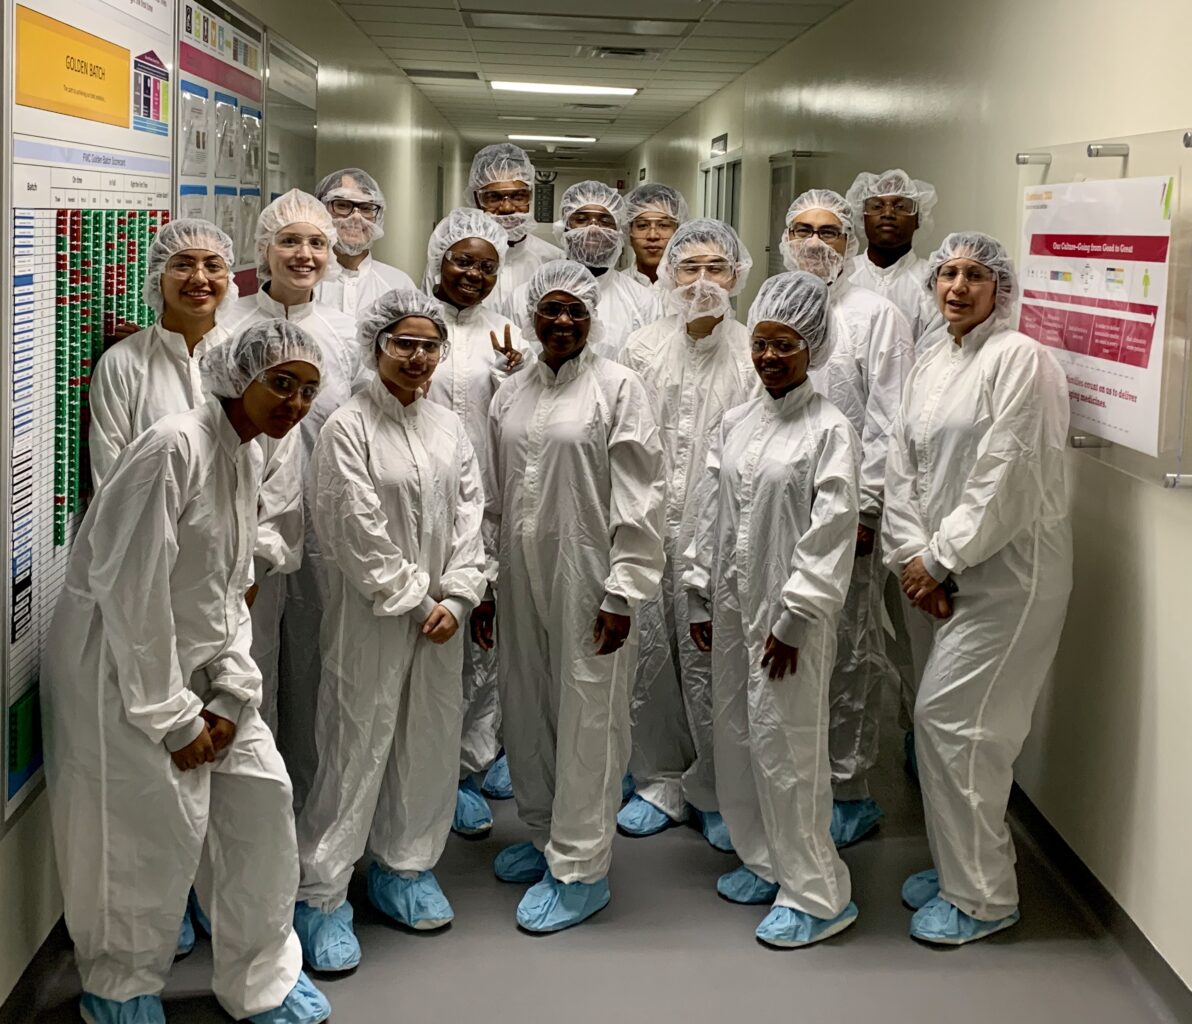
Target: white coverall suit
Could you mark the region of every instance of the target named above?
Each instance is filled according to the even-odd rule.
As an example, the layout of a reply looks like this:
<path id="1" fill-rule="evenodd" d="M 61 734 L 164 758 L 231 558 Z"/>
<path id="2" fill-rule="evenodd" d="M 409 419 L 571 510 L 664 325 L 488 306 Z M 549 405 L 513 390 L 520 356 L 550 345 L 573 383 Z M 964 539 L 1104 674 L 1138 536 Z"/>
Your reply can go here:
<path id="1" fill-rule="evenodd" d="M 197 407 L 209 398 L 202 388 L 198 362 L 205 351 L 228 341 L 229 333 L 219 325 L 200 341 L 191 355 L 181 334 L 167 331 L 160 323 L 113 345 L 99 360 L 91 380 L 89 396 L 91 415 L 89 442 L 92 477 L 96 490 L 110 472 L 121 450 L 148 427 L 167 415 Z M 261 434 L 256 440 L 265 454 L 264 477 L 258 503 L 258 526 L 254 562 L 254 581 L 259 588 L 251 610 L 253 642 L 252 655 L 262 675 L 261 716 L 276 736 L 278 721 L 278 665 L 280 649 L 280 621 L 285 589 L 285 575 L 296 570 L 302 559 L 303 523 L 300 440 L 295 430 L 278 441 Z"/>
<path id="2" fill-rule="evenodd" d="M 943 898 L 977 920 L 1000 920 L 1019 905 L 1013 845 L 1005 814 L 1013 778 L 1012 766 L 1030 729 L 1032 712 L 1058 647 L 1072 583 L 1072 549 L 1065 454 L 1069 412 L 1066 376 L 1051 354 L 1032 339 L 990 319 L 968 334 L 959 347 L 951 339 L 933 347 L 913 369 L 891 440 L 883 537 L 887 564 L 896 574 L 917 555 L 937 581 L 951 575 L 959 587 L 950 619 L 931 621 L 934 637 L 915 705 L 915 737 L 929 842 Z"/>
<path id="3" fill-rule="evenodd" d="M 321 282 L 315 290 L 315 302 L 339 311 L 357 320 L 373 302 L 388 291 L 401 288 L 415 290 L 414 282 L 404 271 L 375 259 L 369 252 L 357 269 L 353 270 L 340 266 L 338 275 L 334 279 Z"/>
<path id="4" fill-rule="evenodd" d="M 663 455 L 646 388 L 635 373 L 586 349 L 555 372 L 539 360 L 501 385 L 490 409 L 486 487 L 486 540 L 496 544 L 499 678 L 506 750 L 519 813 L 557 881 L 593 883 L 607 877 L 630 744 L 629 697 L 637 650 L 635 624 L 622 648 L 613 655 L 596 656 L 592 630 L 600 608 L 627 616 L 658 591 L 665 558 L 661 533 L 664 497 Z"/>
<path id="5" fill-rule="evenodd" d="M 926 291 L 924 285 L 928 271 L 928 262 L 911 250 L 888 267 L 880 267 L 873 263 L 865 251 L 855 257 L 849 270 L 849 278 L 852 284 L 872 291 L 894 303 L 907 319 L 917 355 L 922 355 L 928 335 L 944 323 L 933 295 Z"/>
<path id="6" fill-rule="evenodd" d="M 898 412 L 904 384 L 915 358 L 907 321 L 891 302 L 840 277 L 830 288 L 828 337 L 829 355 L 822 365 L 808 373 L 817 390 L 845 414 L 860 440 L 860 523 L 876 531 L 880 529 L 885 483 L 885 465 L 890 431 Z M 855 559 L 847 598 L 838 620 L 837 663 L 832 676 L 830 746 L 835 799 L 860 800 L 869 797 L 866 775 L 877 759 L 882 684 L 894 679 L 894 670 L 885 653 L 885 635 L 881 614 L 885 572 L 877 545 L 872 554 Z"/>
<path id="7" fill-rule="evenodd" d="M 162 992 L 172 962 L 192 880 L 212 925 L 213 991 L 226 1011 L 238 1020 L 281 1005 L 298 979 L 303 954 L 291 926 L 298 868 L 289 779 L 272 736 L 258 713 L 261 677 L 250 655 L 250 625 L 243 594 L 250 584 L 262 456 L 259 445 L 241 443 L 217 399 L 191 411 L 167 416 L 133 441 L 116 461 L 80 527 L 50 631 L 41 676 L 46 702 L 46 765 L 55 844 L 66 914 L 85 991 L 116 1002 Z M 235 737 L 215 763 L 184 772 L 169 757 L 200 735 L 204 706 L 237 724 Z"/>
<path id="8" fill-rule="evenodd" d="M 838 916 L 851 900 L 850 876 L 830 837 L 832 805 L 831 778 L 827 746 L 829 688 L 836 647 L 836 619 L 849 588 L 858 519 L 858 441 L 846 417 L 807 382 L 777 400 L 765 394 L 726 413 L 708 458 L 700 493 L 701 511 L 684 578 L 695 622 L 711 619 L 716 775 L 720 807 L 735 849 L 747 868 L 780 888 L 774 902 L 826 920 Z M 796 673 L 773 681 L 761 664 L 769 634 L 799 651 Z"/>
<path id="9" fill-rule="evenodd" d="M 690 635 L 682 556 L 692 539 L 699 509 L 696 499 L 709 450 L 719 430 L 723 414 L 756 394 L 760 387 L 749 352 L 750 331 L 736 319 L 726 318 L 705 338 L 691 339 L 682 316 L 674 313 L 632 334 L 618 360 L 638 373 L 650 392 L 665 457 L 667 492 L 664 538 L 667 560 L 659 597 L 643 603 L 638 612 L 640 645 L 635 685 L 632 697 L 633 749 L 630 764 L 638 795 L 678 822 L 686 818 L 688 803 L 703 812 L 717 811 L 713 752 L 711 658 L 697 649 Z"/>
<path id="10" fill-rule="evenodd" d="M 302 879 L 298 897 L 327 914 L 344 903 L 355 864 L 367 849 L 391 872 L 431 870 L 447 841 L 455 808 L 462 713 L 462 660 L 470 613 L 483 595 L 485 558 L 481 534 L 484 504 L 478 463 L 457 415 L 422 398 L 405 408 L 376 377 L 327 420 L 312 457 L 316 527 L 322 547 L 328 594 L 321 637 L 323 676 L 319 692 L 317 730 L 319 761 L 312 790 L 299 818 Z M 450 609 L 460 628 L 446 644 L 435 644 L 419 631 L 438 601 Z"/>
<path id="11" fill-rule="evenodd" d="M 355 319 L 318 302 L 286 307 L 273 300 L 264 290 L 237 300 L 226 320 L 231 334 L 265 319 L 287 319 L 300 325 L 319 345 L 324 357 L 319 395 L 299 426 L 300 457 L 304 488 L 305 544 L 300 568 L 285 577 L 286 589 L 277 613 L 281 617 L 279 669 L 280 682 L 278 741 L 293 783 L 296 808 L 300 808 L 312 783 L 317 762 L 314 737 L 318 686 L 321 671 L 318 640 L 324 597 L 320 548 L 313 524 L 313 497 L 307 464 L 321 428 L 328 416 L 347 400 L 361 373 Z"/>

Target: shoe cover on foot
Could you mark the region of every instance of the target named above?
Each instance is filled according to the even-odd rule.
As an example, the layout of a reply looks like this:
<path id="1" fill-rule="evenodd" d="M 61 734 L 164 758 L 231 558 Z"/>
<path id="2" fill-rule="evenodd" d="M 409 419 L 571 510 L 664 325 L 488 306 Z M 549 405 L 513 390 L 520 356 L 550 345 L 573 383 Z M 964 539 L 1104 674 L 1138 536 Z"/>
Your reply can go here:
<path id="1" fill-rule="evenodd" d="M 491 831 L 493 824 L 492 812 L 474 780 L 469 776 L 458 786 L 456 807 L 452 825 L 452 830 L 462 835 L 469 836 L 481 835 Z"/>
<path id="2" fill-rule="evenodd" d="M 609 903 L 610 895 L 607 879 L 592 883 L 561 883 L 548 873 L 542 880 L 528 890 L 518 906 L 516 917 L 518 925 L 529 931 L 542 933 L 559 931 L 580 923 L 604 908 Z"/>
<path id="3" fill-rule="evenodd" d="M 489 798 L 503 800 L 512 798 L 514 794 L 506 755 L 503 751 L 489 769 L 481 786 L 482 793 Z"/>
<path id="4" fill-rule="evenodd" d="M 733 902 L 747 905 L 772 903 L 778 893 L 779 887 L 777 883 L 767 882 L 746 866 L 742 865 L 733 871 L 721 875 L 717 882 L 717 890 L 720 895 Z"/>
<path id="5" fill-rule="evenodd" d="M 727 826 L 720 812 L 702 812 L 697 810 L 695 813 L 699 822 L 701 831 L 707 842 L 714 848 L 722 852 L 729 853 L 735 852 Z"/>
<path id="6" fill-rule="evenodd" d="M 416 878 L 408 879 L 384 869 L 378 864 L 372 863 L 368 873 L 368 892 L 370 900 L 376 908 L 400 923 L 416 930 L 433 930 L 446 926 L 455 916 L 432 871 L 422 871 Z"/>
<path id="7" fill-rule="evenodd" d="M 1020 920 L 1020 913 L 1016 908 L 1010 915 L 994 921 L 984 921 L 971 917 L 942 897 L 936 896 L 913 915 L 910 930 L 911 936 L 929 943 L 945 945 L 960 945 L 987 937 L 1012 926 Z"/>
<path id="8" fill-rule="evenodd" d="M 840 914 L 830 919 L 819 918 L 802 911 L 783 906 L 773 908 L 756 930 L 756 937 L 765 944 L 782 948 L 793 948 L 809 945 L 826 939 L 843 931 L 856 921 L 859 912 L 855 904 L 850 902 Z"/>
<path id="9" fill-rule="evenodd" d="M 617 824 L 621 831 L 630 836 L 643 837 L 656 834 L 676 823 L 666 814 L 635 793 L 616 815 Z"/>
<path id="10" fill-rule="evenodd" d="M 622 803 L 626 802 L 634 795 L 636 788 L 635 781 L 631 773 L 627 773 L 623 776 L 622 783 Z"/>
<path id="11" fill-rule="evenodd" d="M 201 931 L 209 938 L 212 930 L 210 921 L 207 915 L 203 910 L 199 902 L 196 892 L 192 888 L 189 898 L 189 908 L 196 928 Z"/>
<path id="12" fill-rule="evenodd" d="M 845 801 L 834 801 L 833 805 L 830 832 L 834 843 L 838 849 L 849 846 L 861 840 L 877 829 L 883 814 L 876 802 L 869 797 L 861 800 Z"/>
<path id="13" fill-rule="evenodd" d="M 901 892 L 902 902 L 913 910 L 919 910 L 934 899 L 939 896 L 940 886 L 938 872 L 934 868 L 919 872 L 907 878 L 902 885 Z"/>
<path id="14" fill-rule="evenodd" d="M 326 997 L 319 991 L 305 974 L 300 972 L 297 982 L 291 990 L 282 1005 L 274 1009 L 253 1015 L 248 1019 L 254 1024 L 320 1024 L 330 1018 L 331 1006 Z"/>
<path id="15" fill-rule="evenodd" d="M 548 868 L 545 856 L 530 842 L 522 842 L 508 847 L 501 851 L 494 859 L 493 867 L 496 877 L 503 882 L 518 883 L 531 883 L 540 881 L 547 873 Z"/>
<path id="16" fill-rule="evenodd" d="M 360 964 L 361 949 L 353 928 L 353 908 L 347 901 L 330 913 L 324 912 L 305 902 L 298 902 L 294 914 L 294 930 L 298 937 L 306 964 L 315 970 L 328 973 L 352 970 Z"/>
<path id="17" fill-rule="evenodd" d="M 160 997 L 153 995 L 144 995 L 122 1002 L 106 999 L 84 992 L 80 1000 L 80 1013 L 83 1020 L 89 1024 L 165 1024 L 166 1018 Z"/>
<path id="18" fill-rule="evenodd" d="M 194 927 L 189 910 L 184 912 L 174 958 L 182 958 L 192 952 L 196 943 L 196 936 Z"/>

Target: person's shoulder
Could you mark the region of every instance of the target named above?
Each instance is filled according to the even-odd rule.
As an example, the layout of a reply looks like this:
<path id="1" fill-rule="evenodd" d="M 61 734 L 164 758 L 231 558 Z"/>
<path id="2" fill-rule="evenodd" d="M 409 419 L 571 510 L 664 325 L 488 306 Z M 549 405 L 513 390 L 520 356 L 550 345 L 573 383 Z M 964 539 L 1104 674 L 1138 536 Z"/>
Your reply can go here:
<path id="1" fill-rule="evenodd" d="M 751 398 L 731 408 L 724 413 L 721 420 L 722 430 L 726 436 L 742 423 L 750 419 L 759 413 L 764 398 L 759 395 Z"/>
<path id="2" fill-rule="evenodd" d="M 627 339 L 623 351 L 623 357 L 632 360 L 648 359 L 653 355 L 665 349 L 671 340 L 685 334 L 680 314 L 672 314 L 645 325 L 632 332 Z"/>
<path id="3" fill-rule="evenodd" d="M 255 292 L 247 295 L 242 295 L 217 316 L 218 324 L 230 332 L 234 332 L 260 309 Z"/>
<path id="4" fill-rule="evenodd" d="M 148 327 L 110 345 L 103 353 L 96 364 L 95 375 L 100 381 L 105 377 L 122 376 L 143 369 L 149 358 L 152 346 L 157 343 L 155 327 Z"/>
<path id="5" fill-rule="evenodd" d="M 386 284 L 389 289 L 402 288 L 408 288 L 412 289 L 416 287 L 411 277 L 398 267 L 376 260 L 374 256 L 372 271 Z"/>
<path id="6" fill-rule="evenodd" d="M 565 258 L 565 254 L 561 248 L 531 232 L 527 235 L 525 243 L 527 250 L 541 258 L 543 262 Z"/>

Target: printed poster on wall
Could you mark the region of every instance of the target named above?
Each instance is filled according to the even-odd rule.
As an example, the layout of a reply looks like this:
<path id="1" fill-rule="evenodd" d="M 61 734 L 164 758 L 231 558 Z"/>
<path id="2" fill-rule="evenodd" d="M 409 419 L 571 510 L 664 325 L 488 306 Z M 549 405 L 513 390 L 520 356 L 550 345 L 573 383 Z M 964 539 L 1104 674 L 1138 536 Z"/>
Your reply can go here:
<path id="1" fill-rule="evenodd" d="M 1163 365 L 1174 179 L 1163 177 L 1142 178 L 1041 185 L 1025 188 L 1021 272 L 1023 293 L 1019 329 L 1052 348 L 1068 375 L 1072 428 L 1154 456 L 1159 455 Z"/>

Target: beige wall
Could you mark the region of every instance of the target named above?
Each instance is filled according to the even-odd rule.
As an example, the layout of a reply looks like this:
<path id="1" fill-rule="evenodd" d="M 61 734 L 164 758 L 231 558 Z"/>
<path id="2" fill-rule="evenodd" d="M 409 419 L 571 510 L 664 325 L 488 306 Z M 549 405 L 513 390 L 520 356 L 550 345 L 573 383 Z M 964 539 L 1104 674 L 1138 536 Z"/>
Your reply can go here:
<path id="1" fill-rule="evenodd" d="M 728 127 L 731 147 L 744 144 L 742 234 L 762 267 L 768 220 L 769 155 L 790 149 L 814 150 L 817 181 L 844 191 L 858 170 L 899 166 L 938 185 L 941 198 L 929 244 L 954 228 L 986 229 L 1016 246 L 1018 186 L 1015 152 L 1051 144 L 1192 127 L 1192 107 L 1188 106 L 1186 40 L 1192 36 L 1192 6 L 1184 0 L 1160 0 L 1146 5 L 1145 17 L 1108 0 L 1041 3 L 1015 0 L 956 9 L 932 0 L 907 0 L 896 9 L 873 0 L 856 0 L 627 156 L 626 165 L 685 189 L 697 211 L 698 160 L 706 156 L 711 138 Z M 1192 983 L 1192 889 L 1185 870 L 1192 840 L 1187 783 L 1192 776 L 1192 666 L 1192 493 L 1163 491 L 1075 455 L 1076 585 L 1053 686 L 1041 703 L 1033 736 L 1019 764 L 1019 779 L 1036 803 L 1184 979 Z M 1143 54 L 1147 73 L 1140 77 L 1137 60 L 1117 60 L 1115 54 Z M 746 294 L 748 300 L 762 281 L 759 274 Z"/>

